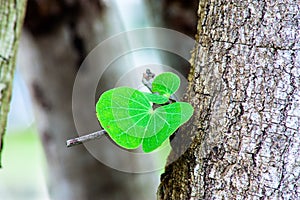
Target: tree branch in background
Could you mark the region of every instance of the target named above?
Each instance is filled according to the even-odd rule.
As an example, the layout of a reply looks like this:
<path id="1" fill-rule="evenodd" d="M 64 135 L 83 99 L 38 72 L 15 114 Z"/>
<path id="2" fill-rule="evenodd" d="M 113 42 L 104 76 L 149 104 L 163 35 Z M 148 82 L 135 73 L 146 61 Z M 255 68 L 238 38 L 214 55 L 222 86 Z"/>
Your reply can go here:
<path id="1" fill-rule="evenodd" d="M 12 90 L 12 86 L 15 64 L 17 51 L 21 29 L 23 22 L 26 5 L 26 0 L 17 1 L 9 0 L 7 1 L 1 1 L 0 6 L 0 55 L 0 168 L 1 166 L 1 152 L 3 145 L 3 138 L 6 128 L 7 121 L 7 117 L 9 110 L 10 103 Z"/>

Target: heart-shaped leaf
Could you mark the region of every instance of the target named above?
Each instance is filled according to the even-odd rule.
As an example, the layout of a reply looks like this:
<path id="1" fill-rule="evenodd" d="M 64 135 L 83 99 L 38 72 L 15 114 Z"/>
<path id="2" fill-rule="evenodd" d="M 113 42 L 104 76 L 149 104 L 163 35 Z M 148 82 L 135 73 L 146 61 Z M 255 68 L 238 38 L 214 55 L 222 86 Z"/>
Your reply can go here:
<path id="1" fill-rule="evenodd" d="M 114 141 L 119 145 L 125 148 L 130 149 L 137 148 L 142 142 L 144 151 L 148 152 L 152 151 L 161 145 L 174 131 L 191 117 L 193 113 L 193 109 L 191 105 L 187 103 L 181 102 L 174 103 L 160 107 L 154 110 L 152 108 L 149 98 L 157 102 L 163 102 L 162 99 L 148 95 L 134 89 L 126 87 L 120 87 L 108 91 L 102 94 L 96 106 L 97 116 L 102 126 Z"/>
<path id="2" fill-rule="evenodd" d="M 162 106 L 154 110 L 155 115 L 156 115 L 159 120 L 163 121 L 163 127 L 158 131 L 156 131 L 156 134 L 151 136 L 151 135 L 144 137 L 142 146 L 145 153 L 146 152 L 150 152 L 156 149 L 183 124 L 189 120 L 192 115 L 194 110 L 192 106 L 189 104 L 185 102 L 178 102 L 163 106 Z"/>
<path id="3" fill-rule="evenodd" d="M 162 95 L 166 96 L 168 98 L 177 91 L 180 85 L 180 78 L 175 74 L 170 72 L 166 72 L 159 75 L 153 80 L 152 85 L 152 92 L 157 92 Z"/>

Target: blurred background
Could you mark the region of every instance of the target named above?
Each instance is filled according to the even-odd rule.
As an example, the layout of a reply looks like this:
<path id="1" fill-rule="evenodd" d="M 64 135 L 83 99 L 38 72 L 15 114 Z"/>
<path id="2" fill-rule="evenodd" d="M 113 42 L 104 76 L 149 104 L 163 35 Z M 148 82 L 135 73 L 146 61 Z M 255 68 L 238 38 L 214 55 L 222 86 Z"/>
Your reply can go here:
<path id="1" fill-rule="evenodd" d="M 0 171 L 0 199 L 7 200 L 20 199 L 49 199 L 47 191 L 46 178 L 46 165 L 42 146 L 38 136 L 34 118 L 33 109 L 28 90 L 18 70 L 15 72 L 13 94 L 5 138 L 5 146 L 3 150 L 3 167 Z"/>
<path id="2" fill-rule="evenodd" d="M 100 163 L 89 154 L 83 146 L 66 149 L 65 140 L 77 136 L 72 113 L 72 90 L 77 71 L 88 53 L 100 42 L 118 33 L 144 27 L 163 27 L 173 29 L 194 38 L 196 31 L 198 1 L 174 0 L 101 0 L 28 0 L 27 11 L 18 54 L 11 107 L 9 115 L 7 131 L 4 139 L 3 160 L 3 167 L 0 171 L 0 199 L 6 200 L 43 199 L 79 199 L 156 199 L 156 192 L 159 182 L 159 176 L 162 171 L 140 174 L 132 174 L 118 171 L 110 168 Z M 185 77 L 190 67 L 187 61 L 172 56 L 164 55 L 164 64 L 176 68 Z M 86 71 L 87 78 L 94 72 Z M 85 110 L 83 105 L 81 114 L 85 115 Z M 109 86 L 109 77 L 105 80 Z M 87 133 L 89 128 L 87 123 Z"/>

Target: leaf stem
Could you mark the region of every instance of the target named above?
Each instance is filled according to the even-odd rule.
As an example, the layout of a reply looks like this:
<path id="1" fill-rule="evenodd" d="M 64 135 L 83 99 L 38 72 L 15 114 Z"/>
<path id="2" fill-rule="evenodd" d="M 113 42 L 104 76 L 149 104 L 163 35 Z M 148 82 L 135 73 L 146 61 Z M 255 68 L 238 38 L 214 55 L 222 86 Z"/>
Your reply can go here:
<path id="1" fill-rule="evenodd" d="M 147 72 L 143 73 L 142 83 L 152 92 L 152 82 L 155 76 L 156 75 L 149 70 L 151 69 L 146 69 L 146 71 Z"/>
<path id="2" fill-rule="evenodd" d="M 66 146 L 69 147 L 75 146 L 91 140 L 99 139 L 100 138 L 105 134 L 106 134 L 106 131 L 105 130 L 102 130 L 98 131 L 82 136 L 76 138 L 70 139 L 66 141 Z"/>

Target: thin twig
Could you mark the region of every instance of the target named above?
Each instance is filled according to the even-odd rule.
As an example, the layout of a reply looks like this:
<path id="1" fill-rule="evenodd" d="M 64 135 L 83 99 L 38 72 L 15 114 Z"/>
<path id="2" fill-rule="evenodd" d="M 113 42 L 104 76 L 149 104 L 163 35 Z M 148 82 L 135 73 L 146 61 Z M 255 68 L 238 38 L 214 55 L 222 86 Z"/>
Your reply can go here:
<path id="1" fill-rule="evenodd" d="M 146 69 L 146 73 L 143 73 L 142 83 L 152 92 L 152 82 L 155 76 L 156 75 L 149 70 L 151 69 Z"/>
<path id="2" fill-rule="evenodd" d="M 99 130 L 101 131 L 97 131 L 86 135 L 71 139 L 67 140 L 66 143 L 67 147 L 71 147 L 76 145 L 81 144 L 84 142 L 86 142 L 92 140 L 98 139 L 105 134 L 106 134 L 106 131 L 104 130 Z"/>

